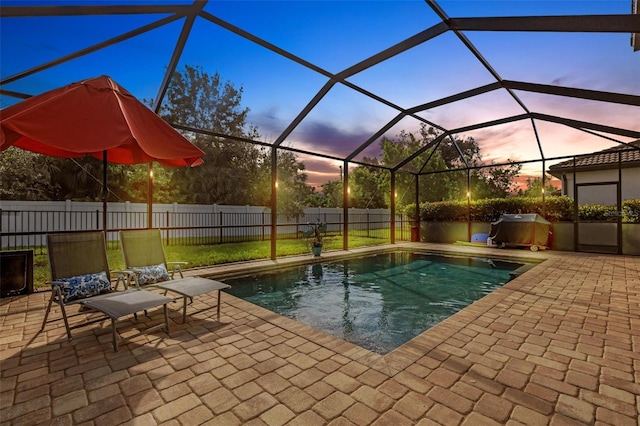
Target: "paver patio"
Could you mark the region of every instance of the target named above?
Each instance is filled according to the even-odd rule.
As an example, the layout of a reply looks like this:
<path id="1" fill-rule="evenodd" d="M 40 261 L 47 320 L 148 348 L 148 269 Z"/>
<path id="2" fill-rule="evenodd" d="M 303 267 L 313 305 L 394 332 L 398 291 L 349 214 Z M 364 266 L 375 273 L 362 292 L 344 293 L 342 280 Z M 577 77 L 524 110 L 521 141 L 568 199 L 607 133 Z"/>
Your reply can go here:
<path id="1" fill-rule="evenodd" d="M 109 327 L 96 325 L 74 331 L 74 340 L 67 342 L 63 325 L 40 332 L 47 292 L 0 300 L 0 423 L 5 424 L 46 424 L 307 425 L 401 425 L 586 424 L 637 425 L 640 408 L 640 257 L 560 252 L 531 253 L 520 250 L 500 250 L 500 256 L 522 255 L 546 260 L 513 281 L 383 357 L 226 294 L 222 298 L 222 325 L 205 315 L 195 315 L 183 325 L 179 303 L 171 313 L 171 331 L 139 336 L 113 353 Z M 416 243 L 403 245 L 445 251 L 497 254 L 495 249 Z M 225 272 L 240 265 L 227 266 L 190 272 L 200 274 Z M 193 304 L 215 303 L 215 294 L 197 299 Z M 158 312 L 138 321 L 160 322 L 162 314 Z M 338 252 L 324 254 L 325 259 L 345 254 Z M 279 265 L 296 259 L 278 259 Z M 274 262 L 252 262 L 256 266 Z"/>

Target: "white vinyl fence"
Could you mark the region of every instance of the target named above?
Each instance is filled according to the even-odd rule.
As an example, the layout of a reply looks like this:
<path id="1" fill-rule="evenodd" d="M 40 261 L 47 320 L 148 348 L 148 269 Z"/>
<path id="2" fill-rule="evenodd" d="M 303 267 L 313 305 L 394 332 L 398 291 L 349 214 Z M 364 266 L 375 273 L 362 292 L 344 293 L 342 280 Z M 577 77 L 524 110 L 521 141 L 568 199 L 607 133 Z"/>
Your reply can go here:
<path id="1" fill-rule="evenodd" d="M 258 206 L 194 205 L 173 203 L 175 204 L 153 204 L 152 228 L 161 228 L 164 238 L 183 244 L 212 244 L 224 242 L 270 239 L 271 231 L 271 213 L 269 208 Z M 102 230 L 103 207 L 101 202 L 80 202 L 0 201 L 1 249 L 44 246 L 46 234 L 60 232 L 94 230 Z M 308 230 L 308 223 L 320 222 L 327 225 L 327 232 L 341 232 L 343 224 L 343 210 L 339 208 L 307 208 L 302 216 L 297 217 L 277 216 L 277 236 L 295 238 Z M 142 229 L 147 227 L 147 203 L 107 203 L 107 241 L 118 241 L 117 232 L 122 229 Z M 349 228 L 367 233 L 389 228 L 390 212 L 386 209 L 349 209 Z M 404 221 L 400 215 L 396 220 Z"/>

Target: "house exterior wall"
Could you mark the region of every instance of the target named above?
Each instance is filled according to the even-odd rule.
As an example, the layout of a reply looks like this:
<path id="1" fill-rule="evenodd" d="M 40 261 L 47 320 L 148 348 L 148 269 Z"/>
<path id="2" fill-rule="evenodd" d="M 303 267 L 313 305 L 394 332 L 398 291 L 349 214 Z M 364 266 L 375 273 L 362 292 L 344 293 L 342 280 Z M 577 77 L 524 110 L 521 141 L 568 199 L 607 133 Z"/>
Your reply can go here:
<path id="1" fill-rule="evenodd" d="M 616 204 L 616 185 L 593 185 L 595 186 L 579 187 L 578 200 L 581 205 L 586 204 L 604 204 L 609 205 Z M 622 182 L 621 186 L 622 200 L 633 199 L 640 199 L 640 168 L 628 168 L 622 170 Z M 601 170 L 576 172 L 577 184 L 609 182 L 618 182 L 618 169 L 615 170 Z M 563 185 L 563 195 L 567 195 L 574 199 L 574 192 L 573 173 L 569 172 L 562 181 Z"/>

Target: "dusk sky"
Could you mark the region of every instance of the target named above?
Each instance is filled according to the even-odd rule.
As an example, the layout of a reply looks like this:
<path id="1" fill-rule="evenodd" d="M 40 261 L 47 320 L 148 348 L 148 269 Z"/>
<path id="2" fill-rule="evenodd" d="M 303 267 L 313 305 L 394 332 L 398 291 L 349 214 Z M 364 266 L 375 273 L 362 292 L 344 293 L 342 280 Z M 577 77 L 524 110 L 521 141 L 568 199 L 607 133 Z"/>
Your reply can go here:
<path id="1" fill-rule="evenodd" d="M 210 1 L 203 10 L 328 72 L 337 73 L 442 21 L 425 1 L 264 1 Z M 463 33 L 503 79 L 629 94 L 640 96 L 640 53 L 632 50 L 629 33 L 571 33 L 467 32 Z M 327 77 L 199 17 L 196 21 L 178 67 L 199 66 L 211 74 L 217 72 L 236 87 L 243 87 L 243 106 L 250 108 L 248 122 L 258 127 L 264 141 L 273 142 L 327 82 Z M 495 82 L 492 76 L 451 30 L 348 78 L 349 82 L 400 107 L 409 108 Z M 3 85 L 3 89 L 34 95 L 72 82 L 107 74 L 140 99 L 155 98 L 184 20 L 180 20 L 93 53 Z M 2 18 L 0 25 L 0 72 L 3 79 L 109 39 L 165 17 L 161 15 L 120 15 L 104 16 Z M 340 157 L 349 154 L 398 114 L 397 110 L 337 83 L 285 141 L 284 145 Z M 436 2 L 449 17 L 629 14 L 632 0 L 442 1 Z M 640 107 L 515 91 L 530 111 L 640 131 Z M 501 89 L 417 114 L 447 130 L 524 113 L 516 101 Z M 458 138 L 472 136 L 479 142 L 485 161 L 541 159 L 530 119 L 458 134 Z M 616 142 L 557 124 L 535 121 L 545 158 L 586 153 L 614 146 Z M 311 185 L 338 179 L 341 162 L 303 155 Z M 163 4 L 159 2 L 53 1 L 3 1 L 3 5 L 130 4 Z M 418 120 L 406 117 L 386 133 L 393 138 L 402 130 L 415 131 L 419 126 Z M 542 163 L 526 164 L 522 173 L 540 176 Z M 4 108 L 20 100 L 0 95 L 0 106 Z M 377 143 L 362 155 L 377 155 Z M 613 136 L 617 140 L 629 143 L 632 139 Z M 192 4 L 174 0 L 170 4 Z"/>

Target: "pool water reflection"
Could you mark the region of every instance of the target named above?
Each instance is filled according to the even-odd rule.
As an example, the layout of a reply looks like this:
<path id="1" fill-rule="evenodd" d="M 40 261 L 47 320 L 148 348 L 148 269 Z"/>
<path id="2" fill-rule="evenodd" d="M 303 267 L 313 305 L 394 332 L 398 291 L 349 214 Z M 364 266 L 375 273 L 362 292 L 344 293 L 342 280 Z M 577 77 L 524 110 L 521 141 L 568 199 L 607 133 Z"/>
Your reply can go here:
<path id="1" fill-rule="evenodd" d="M 301 266 L 281 271 L 225 280 L 232 287 L 228 293 L 378 353 L 385 354 L 506 283 L 510 278 L 510 273 L 524 264 L 483 258 L 442 256 L 432 254 L 398 251 L 359 258 Z"/>

